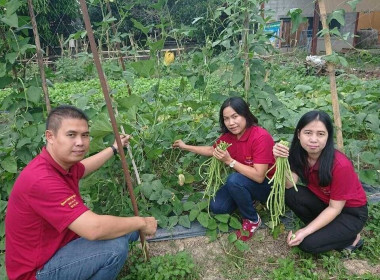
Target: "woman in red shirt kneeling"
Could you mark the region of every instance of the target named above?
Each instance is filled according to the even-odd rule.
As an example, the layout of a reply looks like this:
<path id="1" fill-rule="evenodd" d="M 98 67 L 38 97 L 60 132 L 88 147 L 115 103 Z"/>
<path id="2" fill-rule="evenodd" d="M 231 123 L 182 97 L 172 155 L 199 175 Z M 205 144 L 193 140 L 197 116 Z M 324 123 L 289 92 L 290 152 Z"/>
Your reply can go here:
<path id="1" fill-rule="evenodd" d="M 298 230 L 294 234 L 290 231 L 287 238 L 288 246 L 297 246 L 304 251 L 312 253 L 319 253 L 331 250 L 341 250 L 345 249 L 352 251 L 362 248 L 364 242 L 360 237 L 360 233 L 363 228 L 368 217 L 367 201 L 365 192 L 351 162 L 345 155 L 334 148 L 333 135 L 333 125 L 330 116 L 322 111 L 311 111 L 302 116 L 296 127 L 290 149 L 278 143 L 273 148 L 274 157 L 288 157 L 293 177 L 295 182 L 303 183 L 306 187 L 299 187 L 297 193 L 289 181 L 285 195 L 286 205 L 305 223 L 305 227 Z"/>

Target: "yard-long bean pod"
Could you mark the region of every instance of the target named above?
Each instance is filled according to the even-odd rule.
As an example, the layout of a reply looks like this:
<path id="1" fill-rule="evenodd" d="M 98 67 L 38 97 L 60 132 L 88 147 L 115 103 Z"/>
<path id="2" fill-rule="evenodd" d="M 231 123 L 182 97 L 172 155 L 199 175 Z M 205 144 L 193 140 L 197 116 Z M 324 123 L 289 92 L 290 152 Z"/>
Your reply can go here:
<path id="1" fill-rule="evenodd" d="M 204 182 L 206 185 L 203 198 L 208 196 L 209 200 L 214 197 L 220 186 L 224 184 L 224 181 L 227 174 L 227 170 L 225 164 L 214 157 L 211 157 L 202 164 L 199 169 L 199 174 L 202 179 L 204 179 Z M 225 151 L 231 144 L 226 142 L 222 141 L 216 146 Z M 206 166 L 206 172 L 203 174 L 206 176 L 202 176 L 201 172 Z"/>
<path id="2" fill-rule="evenodd" d="M 269 194 L 266 205 L 270 212 L 271 219 L 272 225 L 272 229 L 281 222 L 279 217 L 285 213 L 285 196 L 286 180 L 288 179 L 293 185 L 296 191 L 298 191 L 292 175 L 288 158 L 281 157 L 277 157 L 274 165 L 268 170 L 266 174 L 268 174 L 274 167 L 276 168 L 275 172 L 273 176 L 269 181 L 269 183 L 273 183 L 270 194 Z M 280 141 L 280 144 L 284 145 L 288 147 L 289 143 L 285 141 Z"/>

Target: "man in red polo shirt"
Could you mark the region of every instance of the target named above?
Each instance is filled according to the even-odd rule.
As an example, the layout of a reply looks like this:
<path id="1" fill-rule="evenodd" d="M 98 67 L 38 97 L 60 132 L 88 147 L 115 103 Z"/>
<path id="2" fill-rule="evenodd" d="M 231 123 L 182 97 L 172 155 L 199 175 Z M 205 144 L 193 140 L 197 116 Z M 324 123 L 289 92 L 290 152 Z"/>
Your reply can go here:
<path id="1" fill-rule="evenodd" d="M 34 158 L 24 169 L 17 178 L 9 198 L 5 220 L 6 230 L 6 268 L 9 279 L 115 279 L 127 258 L 129 242 L 137 240 L 138 236 L 137 231 L 141 230 L 145 235 L 153 235 L 157 227 L 157 223 L 154 217 L 120 217 L 96 214 L 87 208 L 81 197 L 78 184 L 80 179 L 101 167 L 113 155 L 117 153 L 117 143 L 90 157 L 84 159 L 89 147 L 90 142 L 88 120 L 85 114 L 80 110 L 71 106 L 60 106 L 51 111 L 47 120 L 45 133 L 47 144 L 39 155 Z M 121 145 L 128 145 L 129 135 L 121 135 Z"/>

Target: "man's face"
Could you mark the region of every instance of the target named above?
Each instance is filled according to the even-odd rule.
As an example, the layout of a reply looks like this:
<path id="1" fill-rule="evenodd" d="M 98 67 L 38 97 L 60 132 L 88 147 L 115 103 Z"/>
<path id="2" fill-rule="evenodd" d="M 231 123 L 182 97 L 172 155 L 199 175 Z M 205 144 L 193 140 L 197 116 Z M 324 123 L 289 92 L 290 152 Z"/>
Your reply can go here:
<path id="1" fill-rule="evenodd" d="M 87 121 L 83 119 L 76 119 L 71 118 L 67 119 L 63 119 L 60 127 L 56 133 L 52 131 L 48 130 L 45 133 L 48 144 L 47 147 L 48 151 L 55 161 L 67 170 L 74 164 L 82 160 L 86 154 L 89 148 L 90 141 L 89 134 L 89 130 Z"/>

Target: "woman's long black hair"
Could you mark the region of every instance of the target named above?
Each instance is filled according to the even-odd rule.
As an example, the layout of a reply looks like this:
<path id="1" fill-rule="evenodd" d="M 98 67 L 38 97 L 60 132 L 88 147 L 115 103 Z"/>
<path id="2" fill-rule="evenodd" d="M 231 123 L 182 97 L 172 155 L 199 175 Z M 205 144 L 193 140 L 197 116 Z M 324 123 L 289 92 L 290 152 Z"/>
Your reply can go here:
<path id="1" fill-rule="evenodd" d="M 219 120 L 221 131 L 222 133 L 226 133 L 229 131 L 224 123 L 223 112 L 226 107 L 232 107 L 236 112 L 238 114 L 246 119 L 246 128 L 258 125 L 258 120 L 252 113 L 249 108 L 249 105 L 240 97 L 231 97 L 224 101 L 220 109 L 219 116 Z"/>
<path id="2" fill-rule="evenodd" d="M 291 145 L 289 152 L 289 161 L 292 171 L 296 173 L 299 177 L 303 183 L 308 184 L 308 179 L 306 175 L 306 171 L 308 168 L 308 154 L 302 147 L 299 140 L 298 136 L 302 129 L 311 122 L 317 120 L 321 121 L 325 126 L 328 132 L 328 136 L 325 148 L 322 151 L 318 159 L 319 163 L 319 186 L 327 186 L 331 183 L 332 177 L 332 169 L 333 165 L 335 148 L 334 147 L 333 135 L 334 131 L 332 121 L 328 114 L 322 111 L 318 111 L 314 110 L 316 111 L 311 111 L 303 115 L 299 121 L 296 127 Z"/>

